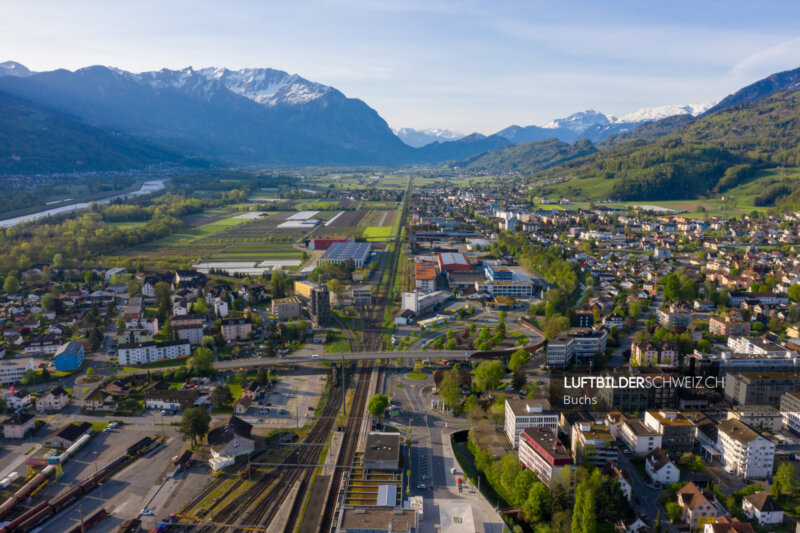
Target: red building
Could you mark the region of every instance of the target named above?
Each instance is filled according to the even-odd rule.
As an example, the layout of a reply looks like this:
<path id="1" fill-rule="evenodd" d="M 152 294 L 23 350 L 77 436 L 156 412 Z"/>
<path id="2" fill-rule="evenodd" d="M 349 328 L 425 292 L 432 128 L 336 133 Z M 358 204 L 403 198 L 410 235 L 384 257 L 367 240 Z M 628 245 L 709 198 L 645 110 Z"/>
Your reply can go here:
<path id="1" fill-rule="evenodd" d="M 444 272 L 449 271 L 473 271 L 473 266 L 469 260 L 462 253 L 448 252 L 446 253 L 438 253 L 438 263 L 440 271 Z"/>
<path id="2" fill-rule="evenodd" d="M 311 244 L 311 248 L 317 250 L 327 250 L 333 244 L 339 242 L 344 242 L 347 237 L 345 236 L 335 235 L 337 236 L 323 236 L 312 239 Z"/>

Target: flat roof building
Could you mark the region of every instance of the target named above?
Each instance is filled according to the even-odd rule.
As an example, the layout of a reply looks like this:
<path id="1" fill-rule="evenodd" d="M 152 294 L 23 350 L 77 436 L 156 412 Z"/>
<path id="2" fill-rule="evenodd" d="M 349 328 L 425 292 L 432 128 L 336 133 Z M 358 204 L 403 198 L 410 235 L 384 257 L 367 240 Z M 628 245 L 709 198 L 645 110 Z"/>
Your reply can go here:
<path id="1" fill-rule="evenodd" d="M 345 240 L 347 241 L 333 243 L 319 260 L 321 262 L 327 262 L 335 264 L 352 260 L 357 268 L 363 268 L 369 258 L 371 250 L 371 243 L 357 242 L 353 240 Z"/>

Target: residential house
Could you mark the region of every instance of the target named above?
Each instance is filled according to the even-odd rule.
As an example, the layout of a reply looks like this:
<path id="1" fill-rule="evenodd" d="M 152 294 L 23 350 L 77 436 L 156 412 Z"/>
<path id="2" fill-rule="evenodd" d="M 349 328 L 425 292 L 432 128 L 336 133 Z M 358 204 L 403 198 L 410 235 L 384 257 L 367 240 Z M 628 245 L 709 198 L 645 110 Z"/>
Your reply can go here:
<path id="1" fill-rule="evenodd" d="M 652 482 L 663 485 L 667 485 L 673 483 L 678 482 L 680 478 L 680 472 L 676 465 L 671 461 L 668 454 L 659 448 L 656 448 L 645 457 L 645 469 Z"/>
<path id="2" fill-rule="evenodd" d="M 682 513 L 681 520 L 693 529 L 697 527 L 702 519 L 715 518 L 721 515 L 721 511 L 714 503 L 714 499 L 713 494 L 709 491 L 700 490 L 693 482 L 689 482 L 686 486 L 677 491 L 677 503 L 681 507 Z"/>
<path id="3" fill-rule="evenodd" d="M 33 401 L 30 392 L 24 389 L 20 389 L 10 393 L 6 397 L 6 402 L 8 407 L 12 409 L 24 409 L 32 405 Z"/>
<path id="4" fill-rule="evenodd" d="M 102 411 L 109 412 L 117 410 L 119 406 L 117 401 L 109 394 L 105 392 L 99 387 L 97 389 L 86 397 L 84 404 L 84 410 L 91 412 L 97 412 Z"/>
<path id="5" fill-rule="evenodd" d="M 755 533 L 751 524 L 739 521 L 737 518 L 730 519 L 724 516 L 717 516 L 714 521 L 704 524 L 703 529 L 703 533 Z"/>
<path id="6" fill-rule="evenodd" d="M 69 404 L 69 396 L 66 390 L 59 386 L 57 386 L 44 394 L 36 400 L 36 408 L 38 412 L 55 411 L 59 411 Z"/>
<path id="7" fill-rule="evenodd" d="M 742 500 L 742 507 L 748 519 L 757 521 L 759 525 L 764 526 L 782 524 L 784 517 L 784 510 L 772 497 L 767 491 L 761 491 L 750 495 L 744 496 Z"/>
<path id="8" fill-rule="evenodd" d="M 3 421 L 3 434 L 6 439 L 21 439 L 25 437 L 26 433 L 34 428 L 35 424 L 35 419 L 33 415 L 26 413 L 17 413 Z"/>
<path id="9" fill-rule="evenodd" d="M 197 388 L 172 390 L 170 389 L 154 389 L 156 388 L 145 391 L 145 407 L 148 409 L 164 409 L 176 411 L 181 411 L 189 407 L 193 407 L 199 396 Z"/>

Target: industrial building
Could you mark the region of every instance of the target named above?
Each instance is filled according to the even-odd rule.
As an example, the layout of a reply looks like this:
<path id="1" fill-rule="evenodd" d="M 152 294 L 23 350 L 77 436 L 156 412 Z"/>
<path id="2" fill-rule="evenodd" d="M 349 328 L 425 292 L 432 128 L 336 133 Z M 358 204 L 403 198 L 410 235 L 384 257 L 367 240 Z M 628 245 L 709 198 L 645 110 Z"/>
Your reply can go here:
<path id="1" fill-rule="evenodd" d="M 327 262 L 335 264 L 352 260 L 356 268 L 363 268 L 367 262 L 371 251 L 371 243 L 357 242 L 351 239 L 345 241 L 333 243 L 319 260 L 321 262 Z"/>
<path id="2" fill-rule="evenodd" d="M 464 254 L 454 252 L 438 253 L 437 255 L 437 259 L 440 272 L 463 271 L 473 271 L 474 269 L 472 263 L 468 260 Z"/>

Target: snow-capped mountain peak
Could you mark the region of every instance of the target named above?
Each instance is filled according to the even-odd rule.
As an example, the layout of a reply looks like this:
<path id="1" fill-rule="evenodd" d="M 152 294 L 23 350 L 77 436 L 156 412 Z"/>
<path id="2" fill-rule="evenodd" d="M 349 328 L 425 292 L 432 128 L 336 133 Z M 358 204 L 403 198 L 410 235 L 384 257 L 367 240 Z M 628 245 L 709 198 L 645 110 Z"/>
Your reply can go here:
<path id="1" fill-rule="evenodd" d="M 322 84 L 311 82 L 295 74 L 289 74 L 283 71 L 266 68 L 231 70 L 225 68 L 213 67 L 195 70 L 191 66 L 180 70 L 165 69 L 138 73 L 131 73 L 114 69 L 119 74 L 157 89 L 171 88 L 189 90 L 200 90 L 209 96 L 220 86 L 260 104 L 272 107 L 283 104 L 291 105 L 307 103 L 328 93 L 332 89 Z"/>
<path id="2" fill-rule="evenodd" d="M 27 77 L 32 75 L 33 73 L 23 65 L 19 63 L 12 61 L 7 61 L 0 64 L 0 76 L 19 77 Z"/>
<path id="3" fill-rule="evenodd" d="M 465 134 L 446 129 L 438 128 L 417 129 L 411 128 L 400 128 L 392 130 L 403 142 L 412 147 L 420 147 L 434 142 L 453 141 L 465 137 Z"/>
<path id="4" fill-rule="evenodd" d="M 649 108 L 643 108 L 619 117 L 616 122 L 635 123 L 657 120 L 676 115 L 682 115 L 687 114 L 696 116 L 701 114 L 715 105 L 715 101 L 709 103 L 681 105 L 668 105 Z"/>
<path id="5" fill-rule="evenodd" d="M 571 130 L 580 133 L 582 133 L 590 128 L 597 126 L 605 126 L 615 121 L 615 117 L 606 115 L 603 113 L 591 109 L 584 111 L 575 113 L 565 118 L 557 119 L 550 121 L 541 127 L 548 129 L 555 129 L 562 128 Z"/>

